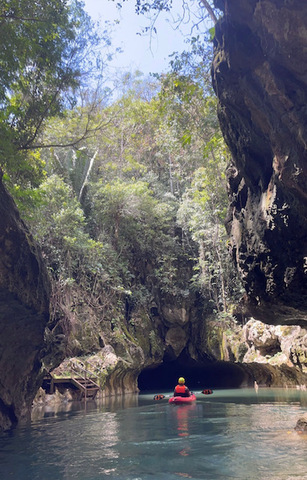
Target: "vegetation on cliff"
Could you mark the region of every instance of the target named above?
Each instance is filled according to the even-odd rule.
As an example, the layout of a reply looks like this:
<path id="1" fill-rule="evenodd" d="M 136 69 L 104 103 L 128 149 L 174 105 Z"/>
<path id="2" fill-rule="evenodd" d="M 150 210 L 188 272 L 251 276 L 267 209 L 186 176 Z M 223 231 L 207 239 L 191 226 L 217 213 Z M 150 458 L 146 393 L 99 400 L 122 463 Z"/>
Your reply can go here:
<path id="1" fill-rule="evenodd" d="M 228 312 L 238 297 L 239 287 L 227 254 L 227 240 L 223 225 L 227 204 L 224 173 L 227 161 L 227 152 L 223 144 L 214 113 L 215 99 L 207 84 L 206 91 L 191 78 L 174 72 L 150 82 L 138 73 L 127 93 L 95 112 L 93 124 L 104 125 L 92 138 L 86 138 L 75 147 L 54 147 L 40 151 L 41 158 L 45 163 L 45 179 L 39 186 L 31 189 L 31 195 L 35 202 L 25 204 L 20 193 L 18 199 L 20 207 L 42 249 L 53 280 L 53 314 L 62 317 L 62 327 L 71 337 L 68 350 L 72 353 L 90 352 L 107 343 L 107 339 L 102 340 L 108 330 L 123 337 L 135 336 L 134 321 L 136 312 L 149 312 L 153 306 L 161 313 L 162 305 L 194 304 L 197 295 L 205 310 L 222 314 Z M 76 137 L 80 136 L 77 110 L 69 112 L 69 118 L 54 118 L 45 130 L 43 139 L 55 145 L 60 145 L 67 132 Z M 123 82 L 132 79 L 128 75 Z"/>
<path id="2" fill-rule="evenodd" d="M 81 2 L 42 1 L 32 4 L 25 0 L 21 2 L 5 2 L 2 23 L 3 47 L 0 59 L 4 74 L 1 96 L 2 166 L 5 182 L 41 249 L 51 280 L 51 321 L 46 332 L 46 342 L 50 341 L 49 353 L 45 355 L 45 367 L 52 368 L 64 357 L 96 354 L 112 357 L 111 368 L 124 384 L 124 373 L 133 370 L 133 383 L 141 369 L 161 363 L 165 354 L 172 359 L 184 352 L 195 360 L 220 357 L 224 360 L 226 338 L 222 331 L 234 326 L 233 313 L 242 291 L 228 253 L 228 243 L 224 225 L 228 204 L 225 171 L 230 158 L 219 128 L 216 112 L 217 101 L 210 81 L 211 47 L 198 36 L 192 36 L 189 42 L 189 51 L 173 55 L 169 73 L 146 78 L 139 72 L 123 74 L 114 97 L 101 84 L 106 65 L 101 50 L 107 57 L 110 47 L 108 32 L 99 33 L 83 10 Z M 214 335 L 210 339 L 203 321 L 208 314 L 215 317 Z M 217 14 L 210 2 L 203 2 L 213 21 Z M 162 3 L 153 1 L 151 6 L 158 11 Z M 14 55 L 8 47 L 14 43 Z M 138 1 L 140 13 L 144 7 Z"/>
<path id="3" fill-rule="evenodd" d="M 231 309 L 240 289 L 227 254 L 227 240 L 223 225 L 227 207 L 225 176 L 228 154 L 220 133 L 215 112 L 216 102 L 209 79 L 210 54 L 197 37 L 192 39 L 190 53 L 174 56 L 170 73 L 148 79 L 138 72 L 124 75 L 115 98 L 108 97 L 108 91 L 85 84 L 88 75 L 94 78 L 92 57 L 87 55 L 88 50 L 108 40 L 99 36 L 77 1 L 58 23 L 56 16 L 61 5 L 51 4 L 45 12 L 55 23 L 33 37 L 33 45 L 41 45 L 30 59 L 16 54 L 20 61 L 18 68 L 25 71 L 20 80 L 13 81 L 15 69 L 7 63 L 7 69 L 11 76 L 3 93 L 4 127 L 8 133 L 15 152 L 5 154 L 3 167 L 6 183 L 40 246 L 52 280 L 51 319 L 51 332 L 62 340 L 62 355 L 75 355 L 96 351 L 111 342 L 122 354 L 124 341 L 140 344 L 145 331 L 137 333 L 138 317 L 147 317 L 153 310 L 160 316 L 164 306 L 200 305 L 202 310 L 223 315 Z M 20 21 L 17 10 L 12 9 L 8 19 L 9 27 Z M 18 41 L 34 26 L 28 19 L 20 23 L 25 29 Z M 65 78 L 59 88 L 54 81 L 60 70 Z M 52 48 L 56 58 L 51 59 L 47 51 Z M 67 41 L 65 53 L 61 55 L 61 47 Z M 33 64 L 29 79 L 27 66 Z M 82 44 L 84 48 L 82 55 L 77 47 Z M 41 13 L 31 10 L 32 17 Z"/>
<path id="4" fill-rule="evenodd" d="M 20 205 L 26 201 L 28 208 L 35 199 L 31 188 L 39 186 L 44 174 L 44 165 L 37 150 L 40 136 L 48 119 L 67 109 L 78 96 L 79 88 L 85 81 L 90 69 L 91 58 L 85 51 L 92 48 L 98 39 L 91 28 L 91 21 L 84 13 L 79 2 L 67 2 L 47 0 L 32 2 L 25 0 L 2 0 L 0 4 L 0 34 L 1 42 L 0 65 L 1 84 L 0 89 L 0 130 L 1 134 L 0 149 L 1 245 L 0 291 L 1 314 L 0 423 L 0 427 L 7 428 L 16 423 L 20 418 L 28 416 L 32 400 L 42 379 L 41 356 L 55 358 L 56 341 L 49 328 L 49 281 L 44 263 L 36 243 L 3 185 L 3 178 Z"/>

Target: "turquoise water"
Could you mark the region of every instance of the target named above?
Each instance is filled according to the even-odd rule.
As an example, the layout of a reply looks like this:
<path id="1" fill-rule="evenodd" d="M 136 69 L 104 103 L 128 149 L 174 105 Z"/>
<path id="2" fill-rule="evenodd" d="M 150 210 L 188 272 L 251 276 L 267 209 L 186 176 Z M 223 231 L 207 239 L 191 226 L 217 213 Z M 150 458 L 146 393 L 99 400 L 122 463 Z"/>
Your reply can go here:
<path id="1" fill-rule="evenodd" d="M 55 411 L 51 408 L 35 412 L 31 425 L 21 426 L 14 431 L 0 435 L 0 479 L 5 480 L 74 480 L 178 480 L 183 479 L 226 480 L 230 479 L 245 480 L 307 480 L 307 438 L 293 430 L 297 420 L 307 409 L 307 391 L 260 389 L 257 394 L 253 389 L 237 390 L 219 390 L 208 396 L 198 394 L 196 403 L 192 405 L 168 405 L 167 400 L 153 401 L 153 394 L 129 396 L 101 404 L 88 403 L 86 410 L 79 404 L 70 404 Z"/>

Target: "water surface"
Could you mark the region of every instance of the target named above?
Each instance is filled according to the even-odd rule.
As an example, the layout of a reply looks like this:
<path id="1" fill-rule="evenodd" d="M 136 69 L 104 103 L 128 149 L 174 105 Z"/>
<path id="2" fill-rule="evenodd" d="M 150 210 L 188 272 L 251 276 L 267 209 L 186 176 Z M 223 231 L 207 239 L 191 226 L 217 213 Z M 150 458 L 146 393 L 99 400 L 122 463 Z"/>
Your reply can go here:
<path id="1" fill-rule="evenodd" d="M 35 412 L 31 425 L 21 426 L 14 431 L 0 435 L 0 479 L 5 480 L 11 479 L 18 480 L 167 480 L 193 479 L 216 480 L 307 480 L 307 438 L 293 430 L 297 420 L 307 410 L 307 392 L 295 390 L 261 389 L 257 393 L 251 389 L 214 391 L 213 395 L 207 396 L 198 394 L 196 403 L 192 405 L 168 405 L 167 400 L 153 401 L 153 393 L 125 397 L 100 404 L 89 401 L 86 408 L 81 403 L 65 405 L 56 411 L 51 408 Z"/>

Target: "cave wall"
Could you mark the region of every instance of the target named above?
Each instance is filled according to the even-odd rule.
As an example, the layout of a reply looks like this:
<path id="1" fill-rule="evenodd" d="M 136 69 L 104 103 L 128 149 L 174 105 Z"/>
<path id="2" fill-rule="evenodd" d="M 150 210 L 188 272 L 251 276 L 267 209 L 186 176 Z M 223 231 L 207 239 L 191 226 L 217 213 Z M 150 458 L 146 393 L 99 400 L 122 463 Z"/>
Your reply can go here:
<path id="1" fill-rule="evenodd" d="M 261 321 L 273 324 L 297 324 L 306 327 L 307 319 L 307 187 L 307 2 L 300 0 L 215 0 L 215 5 L 225 13 L 216 26 L 212 74 L 214 87 L 219 100 L 218 114 L 222 132 L 231 152 L 233 161 L 228 170 L 230 207 L 226 225 L 231 239 L 231 251 L 246 290 L 244 310 L 247 316 L 253 316 Z"/>
<path id="2" fill-rule="evenodd" d="M 5 189 L 0 178 L 0 428 L 8 428 L 15 424 L 22 418 L 29 416 L 32 401 L 41 381 L 41 359 L 44 354 L 44 338 L 45 328 L 49 319 L 49 285 L 48 278 L 35 244 L 25 225 L 20 218 L 18 211 L 11 197 Z"/>

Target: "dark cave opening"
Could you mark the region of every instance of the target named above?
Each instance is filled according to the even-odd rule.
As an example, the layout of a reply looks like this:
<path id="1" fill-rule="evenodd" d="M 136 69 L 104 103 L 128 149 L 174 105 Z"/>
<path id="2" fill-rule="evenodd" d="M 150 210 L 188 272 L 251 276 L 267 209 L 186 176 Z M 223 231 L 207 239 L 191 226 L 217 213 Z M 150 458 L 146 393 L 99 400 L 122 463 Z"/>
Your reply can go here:
<path id="1" fill-rule="evenodd" d="M 229 362 L 223 362 L 219 361 L 211 362 L 210 361 L 198 362 L 186 356 L 182 356 L 174 360 L 170 360 L 164 359 L 163 363 L 157 367 L 153 368 L 149 368 L 142 371 L 138 378 L 138 385 L 141 392 L 155 390 L 168 391 L 173 389 L 177 383 L 180 376 L 182 376 L 186 379 L 186 383 L 189 388 L 193 390 L 201 390 L 207 388 L 239 388 L 246 379 L 246 373 L 240 365 Z"/>

